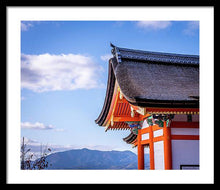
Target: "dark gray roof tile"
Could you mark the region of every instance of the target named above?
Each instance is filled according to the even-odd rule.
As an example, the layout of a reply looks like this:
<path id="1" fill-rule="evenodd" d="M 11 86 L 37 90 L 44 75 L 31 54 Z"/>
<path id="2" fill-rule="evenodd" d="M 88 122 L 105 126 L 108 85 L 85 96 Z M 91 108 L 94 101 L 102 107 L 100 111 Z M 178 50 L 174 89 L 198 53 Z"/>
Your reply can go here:
<path id="1" fill-rule="evenodd" d="M 114 57 L 109 60 L 109 77 L 105 100 L 102 111 L 96 122 L 100 125 L 102 125 L 108 113 L 113 93 L 115 82 L 116 79 L 124 96 L 129 103 L 143 107 L 159 107 L 166 108 L 170 107 L 175 108 L 199 108 L 199 56 L 195 55 L 188 55 L 165 53 L 153 52 L 121 48 L 111 45 L 113 47 L 112 52 Z"/>
<path id="2" fill-rule="evenodd" d="M 114 46 L 112 52 L 116 59 L 112 59 L 111 63 L 112 63 L 115 76 L 123 94 L 129 102 L 135 105 L 144 105 L 144 102 L 172 102 L 170 106 L 174 106 L 174 102 L 177 106 L 181 102 L 185 104 L 189 103 L 190 107 L 193 103 L 197 108 L 199 100 L 191 97 L 199 97 L 199 56 L 195 55 L 189 55 L 177 54 L 154 52 L 121 48 Z M 120 63 L 117 59 L 117 53 L 120 53 Z"/>
<path id="3" fill-rule="evenodd" d="M 120 48 L 115 46 L 114 45 L 112 53 L 116 58 L 119 53 L 121 59 L 132 59 L 142 61 L 154 61 L 166 63 L 172 64 L 170 63 L 189 64 L 193 64 L 198 65 L 199 63 L 199 56 L 197 55 L 191 55 L 177 54 L 171 53 L 155 52 L 139 50 L 128 49 L 126 48 Z"/>

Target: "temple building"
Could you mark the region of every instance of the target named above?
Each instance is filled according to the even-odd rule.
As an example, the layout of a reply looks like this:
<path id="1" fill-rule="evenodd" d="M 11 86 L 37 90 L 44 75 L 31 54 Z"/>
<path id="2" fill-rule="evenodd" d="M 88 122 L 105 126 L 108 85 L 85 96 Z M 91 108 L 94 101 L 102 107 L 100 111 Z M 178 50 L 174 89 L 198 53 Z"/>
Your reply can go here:
<path id="1" fill-rule="evenodd" d="M 95 121 L 100 126 L 105 127 L 105 131 L 112 130 L 129 130 L 130 134 L 122 139 L 127 143 L 137 148 L 138 162 L 138 169 L 145 169 L 144 158 L 145 149 L 148 148 L 149 152 L 151 170 L 158 169 L 162 170 L 173 169 L 179 170 L 184 169 L 199 169 L 199 56 L 168 53 L 154 52 L 121 48 L 111 44 L 113 57 L 109 60 L 107 89 L 103 107 L 99 116 Z"/>

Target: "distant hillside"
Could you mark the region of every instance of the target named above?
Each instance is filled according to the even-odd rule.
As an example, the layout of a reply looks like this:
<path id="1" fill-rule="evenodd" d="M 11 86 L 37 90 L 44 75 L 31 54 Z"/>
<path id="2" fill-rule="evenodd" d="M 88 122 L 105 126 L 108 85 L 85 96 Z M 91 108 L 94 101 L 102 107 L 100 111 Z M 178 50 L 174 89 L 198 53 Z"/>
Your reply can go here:
<path id="1" fill-rule="evenodd" d="M 46 169 L 137 169 L 137 155 L 134 153 L 130 151 L 108 151 L 90 150 L 85 148 L 83 149 L 76 149 L 50 154 L 46 159 L 49 163 L 49 167 Z M 148 163 L 149 163 L 149 157 L 147 154 L 146 158 Z"/>

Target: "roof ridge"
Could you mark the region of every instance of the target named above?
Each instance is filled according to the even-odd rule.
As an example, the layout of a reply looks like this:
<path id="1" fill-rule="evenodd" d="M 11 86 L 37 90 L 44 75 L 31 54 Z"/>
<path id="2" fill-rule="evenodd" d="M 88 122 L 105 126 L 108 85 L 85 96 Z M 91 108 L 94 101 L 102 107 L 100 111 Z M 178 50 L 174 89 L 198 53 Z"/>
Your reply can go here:
<path id="1" fill-rule="evenodd" d="M 200 56 L 198 55 L 188 54 L 172 53 L 162 52 L 152 51 L 140 50 L 134 49 L 124 48 L 116 47 L 120 50 L 119 51 L 121 50 L 134 52 L 141 53 L 146 53 L 158 55 L 163 54 L 161 55 L 173 56 L 188 57 L 193 57 L 197 58 Z"/>
<path id="2" fill-rule="evenodd" d="M 160 62 L 169 63 L 188 64 L 199 65 L 199 55 L 195 55 L 181 54 L 174 53 L 156 52 L 150 51 L 140 50 L 125 48 L 118 47 L 114 45 L 111 42 L 111 47 L 113 47 L 112 52 L 113 55 L 117 58 L 118 62 L 121 62 L 121 59 L 127 59 L 147 61 Z"/>

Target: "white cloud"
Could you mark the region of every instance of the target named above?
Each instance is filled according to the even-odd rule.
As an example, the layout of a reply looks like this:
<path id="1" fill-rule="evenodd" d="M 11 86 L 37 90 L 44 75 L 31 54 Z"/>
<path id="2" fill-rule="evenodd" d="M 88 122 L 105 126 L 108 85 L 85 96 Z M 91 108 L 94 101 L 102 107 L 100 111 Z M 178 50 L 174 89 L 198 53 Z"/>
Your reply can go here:
<path id="1" fill-rule="evenodd" d="M 26 129 L 42 130 L 52 130 L 58 132 L 62 132 L 65 130 L 61 128 L 56 129 L 53 125 L 46 125 L 43 123 L 37 122 L 33 123 L 29 122 L 21 122 L 21 128 Z"/>
<path id="2" fill-rule="evenodd" d="M 31 129 L 44 130 L 49 130 L 54 129 L 54 126 L 50 125 L 46 125 L 42 123 L 38 122 L 33 123 L 27 122 L 21 122 L 21 128 L 27 129 Z"/>
<path id="3" fill-rule="evenodd" d="M 21 31 L 28 31 L 30 27 L 34 27 L 32 26 L 34 25 L 29 22 L 21 22 Z"/>
<path id="4" fill-rule="evenodd" d="M 199 28 L 199 21 L 189 21 L 187 24 L 186 28 L 183 30 L 183 33 L 187 35 L 194 35 L 197 30 L 198 32 Z"/>
<path id="5" fill-rule="evenodd" d="M 61 128 L 57 129 L 54 129 L 54 131 L 59 132 L 63 132 L 65 130 Z"/>
<path id="6" fill-rule="evenodd" d="M 110 58 L 112 58 L 112 54 L 104 54 L 106 55 L 102 55 L 101 58 L 100 56 L 101 60 L 105 61 L 109 61 Z"/>
<path id="7" fill-rule="evenodd" d="M 149 30 L 157 30 L 164 29 L 172 25 L 171 21 L 137 21 L 136 24 L 138 27 Z"/>
<path id="8" fill-rule="evenodd" d="M 103 85 L 100 81 L 99 83 L 100 73 L 103 69 L 95 63 L 91 57 L 82 55 L 74 54 L 64 54 L 56 55 L 45 53 L 47 54 L 33 55 L 21 54 L 21 87 L 29 89 L 35 92 L 55 91 L 62 90 L 90 89 L 103 87 Z"/>

